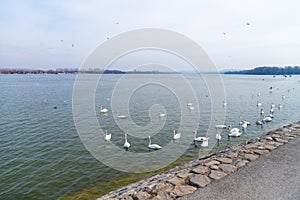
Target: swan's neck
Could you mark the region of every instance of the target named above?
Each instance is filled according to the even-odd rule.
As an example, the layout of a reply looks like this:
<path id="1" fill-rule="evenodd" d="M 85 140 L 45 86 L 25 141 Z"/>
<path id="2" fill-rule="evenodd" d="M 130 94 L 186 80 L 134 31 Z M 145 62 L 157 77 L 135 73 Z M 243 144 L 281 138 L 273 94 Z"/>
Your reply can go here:
<path id="1" fill-rule="evenodd" d="M 125 143 L 127 143 L 127 134 L 125 134 Z"/>
<path id="2" fill-rule="evenodd" d="M 151 145 L 151 138 L 149 136 L 149 145 Z"/>

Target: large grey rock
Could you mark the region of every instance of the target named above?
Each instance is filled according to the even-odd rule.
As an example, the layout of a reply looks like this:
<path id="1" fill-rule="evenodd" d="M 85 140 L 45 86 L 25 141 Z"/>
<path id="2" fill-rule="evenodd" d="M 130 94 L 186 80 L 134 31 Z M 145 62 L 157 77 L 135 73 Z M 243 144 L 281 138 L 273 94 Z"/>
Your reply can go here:
<path id="1" fill-rule="evenodd" d="M 277 142 L 283 143 L 287 143 L 288 141 L 289 140 L 285 140 L 280 138 L 275 138 L 273 139 Z"/>
<path id="2" fill-rule="evenodd" d="M 240 168 L 246 165 L 249 161 L 247 160 L 242 160 L 241 159 L 237 160 L 234 164 L 237 168 Z"/>
<path id="3" fill-rule="evenodd" d="M 267 150 L 253 150 L 254 153 L 260 155 L 266 154 L 270 152 Z"/>
<path id="4" fill-rule="evenodd" d="M 190 179 L 190 183 L 193 185 L 197 186 L 198 187 L 204 187 L 210 183 L 212 181 L 205 175 L 203 175 L 199 174 L 201 175 L 196 175 Z"/>
<path id="5" fill-rule="evenodd" d="M 210 178 L 217 180 L 222 178 L 226 176 L 227 174 L 221 171 L 213 170 L 212 169 L 209 175 Z"/>
<path id="6" fill-rule="evenodd" d="M 171 184 L 175 186 L 180 184 L 184 184 L 185 182 L 185 180 L 181 178 L 177 177 L 175 177 L 173 178 L 166 181 L 166 182 Z"/>
<path id="7" fill-rule="evenodd" d="M 221 158 L 216 158 L 216 160 L 221 162 L 222 163 L 227 164 L 231 164 L 233 162 L 232 159 L 223 157 L 219 157 Z"/>
<path id="8" fill-rule="evenodd" d="M 133 195 L 133 199 L 138 200 L 143 200 L 151 198 L 151 195 L 149 193 L 142 191 L 141 191 L 137 192 L 137 193 Z"/>
<path id="9" fill-rule="evenodd" d="M 209 161 L 203 164 L 206 166 L 214 165 L 218 165 L 221 163 L 219 161 L 213 160 L 211 161 Z"/>

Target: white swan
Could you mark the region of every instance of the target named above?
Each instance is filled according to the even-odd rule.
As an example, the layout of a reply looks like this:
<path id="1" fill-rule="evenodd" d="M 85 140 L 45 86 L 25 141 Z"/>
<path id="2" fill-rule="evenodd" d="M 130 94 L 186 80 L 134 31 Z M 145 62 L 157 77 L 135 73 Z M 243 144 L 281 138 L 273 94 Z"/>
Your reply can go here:
<path id="1" fill-rule="evenodd" d="M 272 117 L 268 116 L 264 118 L 263 121 L 264 122 L 271 122 L 272 121 Z"/>
<path id="2" fill-rule="evenodd" d="M 229 132 L 228 136 L 233 137 L 238 137 L 242 134 L 238 128 L 231 128 L 231 126 L 228 127 L 230 134 Z"/>
<path id="3" fill-rule="evenodd" d="M 125 149 L 128 149 L 130 146 L 130 144 L 127 140 L 127 134 L 125 132 L 125 141 L 124 145 L 123 145 Z"/>
<path id="4" fill-rule="evenodd" d="M 282 109 L 283 105 L 281 104 L 279 104 L 278 107 L 278 109 Z"/>
<path id="5" fill-rule="evenodd" d="M 167 115 L 164 113 L 159 112 L 159 117 L 165 117 Z"/>
<path id="6" fill-rule="evenodd" d="M 271 107 L 270 112 L 272 114 L 273 114 L 275 110 L 273 109 L 275 108 Z"/>
<path id="7" fill-rule="evenodd" d="M 258 107 L 262 106 L 262 102 L 261 104 L 258 100 L 257 103 L 257 107 Z"/>
<path id="8" fill-rule="evenodd" d="M 208 139 L 210 138 L 206 138 L 206 140 L 203 140 L 200 146 L 203 147 L 208 147 Z"/>
<path id="9" fill-rule="evenodd" d="M 187 107 L 191 110 L 194 110 L 196 108 L 192 106 Z"/>
<path id="10" fill-rule="evenodd" d="M 190 102 L 186 104 L 188 105 L 186 106 L 190 106 L 194 105 Z"/>
<path id="11" fill-rule="evenodd" d="M 221 134 L 219 133 L 216 134 L 216 139 L 219 140 L 221 140 Z"/>
<path id="12" fill-rule="evenodd" d="M 149 143 L 148 148 L 154 150 L 158 150 L 162 148 L 160 145 L 156 144 L 151 144 L 151 138 L 149 135 Z"/>
<path id="13" fill-rule="evenodd" d="M 106 129 L 105 134 L 105 139 L 106 141 L 110 141 L 111 139 L 111 134 L 108 134 L 108 131 Z"/>
<path id="14" fill-rule="evenodd" d="M 225 125 L 215 125 L 215 128 L 222 129 L 226 129 L 228 127 Z"/>
<path id="15" fill-rule="evenodd" d="M 100 113 L 107 113 L 108 111 L 108 109 L 104 108 L 101 106 L 100 111 Z"/>
<path id="16" fill-rule="evenodd" d="M 243 129 L 246 129 L 248 125 L 247 123 L 243 122 L 241 126 L 242 126 Z"/>
<path id="17" fill-rule="evenodd" d="M 128 117 L 125 115 L 120 115 L 118 111 L 117 113 L 117 118 L 122 119 L 126 119 Z"/>
<path id="18" fill-rule="evenodd" d="M 264 111 L 265 110 L 261 109 L 260 114 L 263 115 L 264 115 Z"/>
<path id="19" fill-rule="evenodd" d="M 181 133 L 176 133 L 175 129 L 174 131 L 173 129 L 173 139 L 175 140 L 180 139 L 181 135 Z"/>
<path id="20" fill-rule="evenodd" d="M 195 131 L 193 132 L 194 136 L 194 141 L 201 142 L 205 141 L 209 139 L 208 137 L 197 137 L 197 131 Z"/>
<path id="21" fill-rule="evenodd" d="M 263 121 L 259 120 L 257 120 L 256 123 L 256 125 L 263 125 Z"/>
<path id="22" fill-rule="evenodd" d="M 226 106 L 227 104 L 224 100 L 223 102 L 223 106 Z"/>
<path id="23" fill-rule="evenodd" d="M 275 108 L 275 104 L 273 102 L 271 105 L 271 108 Z"/>

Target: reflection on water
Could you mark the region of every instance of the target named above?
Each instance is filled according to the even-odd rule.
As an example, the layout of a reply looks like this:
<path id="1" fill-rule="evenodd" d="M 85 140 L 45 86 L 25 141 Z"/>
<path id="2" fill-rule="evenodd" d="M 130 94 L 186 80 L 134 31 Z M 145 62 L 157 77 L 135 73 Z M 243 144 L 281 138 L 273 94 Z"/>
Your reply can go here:
<path id="1" fill-rule="evenodd" d="M 1 86 L 0 91 L 0 149 L 0 196 L 4 199 L 44 198 L 51 199 L 84 189 L 109 180 L 124 174 L 108 167 L 99 162 L 85 149 L 78 136 L 72 114 L 72 92 L 75 75 L 0 75 Z M 114 144 L 122 149 L 124 142 L 124 126 L 128 134 L 128 140 L 131 145 L 129 152 L 138 153 L 148 152 L 148 139 L 145 135 L 152 135 L 152 142 L 164 146 L 173 141 L 173 130 L 178 130 L 183 109 L 187 121 L 181 135 L 188 134 L 192 135 L 194 128 L 188 124 L 195 121 L 199 116 L 198 136 L 210 136 L 209 145 L 213 145 L 217 142 L 215 138 L 216 130 L 206 131 L 210 125 L 223 124 L 222 120 L 215 118 L 211 118 L 211 111 L 218 112 L 222 109 L 227 112 L 224 124 L 239 128 L 241 119 L 251 122 L 241 137 L 228 139 L 226 130 L 222 130 L 221 134 L 222 138 L 219 144 L 220 148 L 229 146 L 240 141 L 254 137 L 274 128 L 299 120 L 299 76 L 285 78 L 280 76 L 251 76 L 223 75 L 226 99 L 210 99 L 210 92 L 202 79 L 195 75 L 189 75 L 185 77 L 193 87 L 198 100 L 192 104 L 199 107 L 199 114 L 196 110 L 190 110 L 187 105 L 181 105 L 178 100 L 178 95 L 160 84 L 150 84 L 137 88 L 133 93 L 128 103 L 130 115 L 130 119 L 119 119 L 116 123 L 113 117 L 117 113 L 111 106 L 111 98 L 113 90 L 122 75 L 104 75 L 97 88 L 95 101 L 98 121 L 102 128 L 112 133 L 112 141 L 106 145 Z M 259 127 L 254 122 L 260 118 L 260 109 L 257 105 L 257 101 L 261 102 L 265 112 L 269 112 L 271 104 L 275 104 L 274 120 Z M 130 120 L 142 128 L 154 122 L 154 127 L 137 133 L 130 125 Z M 195 147 L 191 140 L 191 145 L 185 153 L 202 152 L 200 145 Z M 174 83 L 174 87 L 180 88 L 181 86 L 173 75 L 156 75 L 163 76 Z M 132 80 L 146 79 L 154 75 L 130 75 Z M 100 114 L 99 110 L 102 105 L 110 111 L 106 114 Z M 212 109 L 212 100 L 220 103 L 218 109 Z M 166 117 L 159 119 L 158 112 L 167 113 Z M 119 114 L 127 114 L 121 106 L 118 110 Z M 184 140 L 178 140 L 175 144 L 180 146 Z M 185 95 L 186 103 L 193 100 Z M 203 75 L 212 78 L 217 75 Z M 282 109 L 278 109 L 279 104 L 283 105 Z M 122 124 L 122 129 L 115 124 Z M 155 134 L 157 128 L 160 132 Z M 110 159 L 115 159 L 113 154 Z M 223 101 L 227 103 L 223 107 Z"/>

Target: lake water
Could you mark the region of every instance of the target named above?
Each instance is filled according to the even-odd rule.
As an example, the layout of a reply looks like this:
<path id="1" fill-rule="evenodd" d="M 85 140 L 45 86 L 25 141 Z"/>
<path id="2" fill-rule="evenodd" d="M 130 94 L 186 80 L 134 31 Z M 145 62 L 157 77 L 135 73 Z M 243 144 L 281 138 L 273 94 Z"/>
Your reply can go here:
<path id="1" fill-rule="evenodd" d="M 197 75 L 186 75 L 185 78 L 193 88 L 197 98 L 197 103 L 187 96 L 185 89 L 175 75 L 144 75 L 133 74 L 127 76 L 129 85 L 119 83 L 121 75 L 103 75 L 95 93 L 95 111 L 99 126 L 113 134 L 111 142 L 104 144 L 109 148 L 113 145 L 122 148 L 124 141 L 124 129 L 128 130 L 128 139 L 132 146 L 128 153 L 143 154 L 148 155 L 148 140 L 144 133 L 152 135 L 152 142 L 158 143 L 164 147 L 173 139 L 172 131 L 180 128 L 180 120 L 185 119 L 181 129 L 182 135 L 192 135 L 195 120 L 199 119 L 198 136 L 210 135 L 210 146 L 216 143 L 215 138 L 211 137 L 215 132 L 207 133 L 208 125 L 222 123 L 219 119 L 211 118 L 211 111 L 217 112 L 222 110 L 226 113 L 225 124 L 239 127 L 240 117 L 252 123 L 240 138 L 231 138 L 229 142 L 224 129 L 222 133 L 222 140 L 219 147 L 226 147 L 251 138 L 273 129 L 300 119 L 300 89 L 299 76 L 287 77 L 226 75 L 222 75 L 226 98 L 210 99 L 210 91 L 206 86 L 204 81 Z M 82 142 L 79 136 L 73 119 L 72 104 L 73 86 L 76 75 L 0 75 L 0 199 L 53 199 L 88 188 L 126 174 L 103 164 L 93 157 Z M 128 114 L 122 102 L 122 93 L 113 93 L 117 84 L 121 92 L 131 87 L 140 80 L 153 80 L 155 76 L 168 80 L 173 86 L 181 91 L 180 95 L 164 86 L 156 83 L 151 83 L 138 87 L 131 95 L 128 101 L 130 118 L 116 120 L 116 110 L 121 114 Z M 255 121 L 260 118 L 257 101 L 261 102 L 267 114 L 272 103 L 276 105 L 273 121 L 261 127 L 255 125 Z M 185 104 L 190 100 L 199 110 L 190 110 L 178 100 L 183 95 Z M 197 152 L 201 150 L 201 146 L 195 146 L 191 144 L 184 153 Z M 167 117 L 163 119 L 151 116 L 159 110 L 167 113 Z M 140 127 L 148 127 L 140 136 L 133 129 L 134 124 Z M 108 115 L 99 114 L 100 105 L 109 109 Z M 112 162 L 120 156 L 112 154 L 107 162 Z M 169 148 L 174 148 L 184 144 L 180 140 Z M 219 107 L 212 109 L 212 101 L 218 102 Z M 219 77 L 216 75 L 202 75 L 212 79 Z M 89 78 L 96 75 L 86 75 L 86 81 L 88 86 Z M 104 135 L 96 134 L 98 139 L 104 140 Z M 85 128 L 92 130 L 97 130 L 97 126 Z M 279 104 L 283 105 L 282 110 L 277 109 Z M 227 102 L 226 106 L 221 105 L 223 100 Z M 112 98 L 112 94 L 121 96 Z M 85 98 L 84 92 L 81 98 Z M 158 134 L 152 134 L 158 130 Z M 112 109 L 112 104 L 116 107 Z"/>

